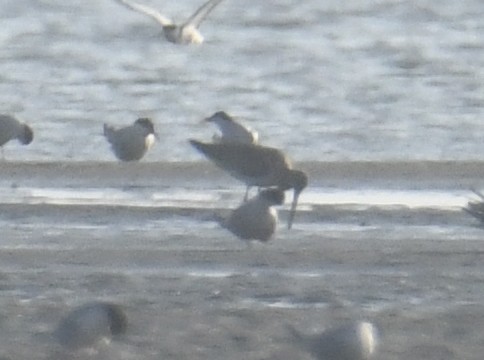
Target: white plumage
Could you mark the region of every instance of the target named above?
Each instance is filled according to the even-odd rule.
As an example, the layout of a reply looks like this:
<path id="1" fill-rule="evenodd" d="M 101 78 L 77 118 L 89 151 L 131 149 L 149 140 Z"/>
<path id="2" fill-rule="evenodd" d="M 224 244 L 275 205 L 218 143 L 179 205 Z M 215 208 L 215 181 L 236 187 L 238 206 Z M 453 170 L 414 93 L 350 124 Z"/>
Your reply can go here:
<path id="1" fill-rule="evenodd" d="M 274 234 L 278 220 L 277 211 L 271 206 L 282 205 L 284 201 L 284 192 L 277 189 L 267 189 L 262 191 L 255 197 L 245 202 L 240 206 L 231 212 L 230 216 L 226 219 L 220 221 L 221 225 L 238 237 L 243 240 L 258 240 L 264 242 L 268 241 Z"/>
<path id="2" fill-rule="evenodd" d="M 210 0 L 205 3 L 191 16 L 183 24 L 176 24 L 170 19 L 154 9 L 145 5 L 125 0 L 116 0 L 121 4 L 135 11 L 149 16 L 162 26 L 165 38 L 170 42 L 178 44 L 201 44 L 204 39 L 198 29 L 201 23 L 208 15 L 222 0 Z"/>
<path id="3" fill-rule="evenodd" d="M 0 147 L 2 147 L 2 153 L 3 151 L 3 146 L 11 140 L 16 139 L 23 145 L 27 145 L 31 143 L 33 139 L 33 130 L 26 124 L 21 122 L 12 116 L 2 114 L 4 115 L 0 115 Z"/>
<path id="4" fill-rule="evenodd" d="M 302 191 L 308 184 L 308 177 L 306 173 L 302 171 L 293 169 L 291 164 L 286 155 L 278 149 L 258 145 L 238 143 L 205 143 L 197 140 L 189 139 L 191 145 L 210 160 L 217 166 L 227 172 L 247 185 L 247 189 L 245 199 L 247 199 L 249 188 L 253 186 L 264 187 L 276 187 L 280 190 L 294 189 L 293 199 L 288 219 L 288 228 L 291 229 L 295 214 L 299 196 Z"/>

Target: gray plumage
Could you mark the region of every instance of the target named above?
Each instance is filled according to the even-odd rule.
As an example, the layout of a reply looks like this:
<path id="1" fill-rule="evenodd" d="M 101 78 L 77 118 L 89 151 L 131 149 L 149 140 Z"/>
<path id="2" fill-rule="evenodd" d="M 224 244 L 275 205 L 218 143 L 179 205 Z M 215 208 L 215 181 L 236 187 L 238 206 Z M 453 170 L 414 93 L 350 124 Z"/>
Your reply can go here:
<path id="1" fill-rule="evenodd" d="M 104 123 L 103 131 L 107 140 L 111 145 L 113 152 L 118 159 L 122 161 L 139 161 L 151 147 L 155 140 L 155 131 L 154 126 L 151 120 L 147 118 L 140 118 L 135 121 L 133 125 L 117 129 Z"/>
<path id="2" fill-rule="evenodd" d="M 484 223 L 484 193 L 483 195 L 480 191 L 473 189 L 472 190 L 479 198 L 479 200 L 469 201 L 466 207 L 463 208 L 463 210 L 478 220 L 482 223 Z"/>
<path id="3" fill-rule="evenodd" d="M 111 340 L 112 336 L 120 335 L 126 332 L 127 326 L 127 318 L 120 306 L 112 303 L 102 302 L 93 302 L 79 307 L 70 312 L 59 324 L 54 334 L 58 342 L 64 347 L 71 350 L 75 350 L 83 348 L 93 348 L 103 340 Z"/>
<path id="4" fill-rule="evenodd" d="M 278 217 L 277 211 L 272 207 L 276 205 L 282 205 L 284 201 L 284 192 L 278 189 L 267 189 L 262 191 L 255 197 L 247 201 L 231 212 L 230 216 L 220 222 L 222 226 L 238 237 L 243 240 L 258 240 L 264 242 L 268 241 L 273 235 L 276 229 Z"/>
<path id="5" fill-rule="evenodd" d="M 195 140 L 189 140 L 190 144 L 220 168 L 226 171 L 235 178 L 247 184 L 246 199 L 248 191 L 251 186 L 266 187 L 276 187 L 283 191 L 290 189 L 294 189 L 294 194 L 290 212 L 288 219 L 288 227 L 290 230 L 294 218 L 299 195 L 308 183 L 308 176 L 302 171 L 292 169 L 292 165 L 284 153 L 277 149 L 258 145 L 234 143 L 205 143 Z"/>

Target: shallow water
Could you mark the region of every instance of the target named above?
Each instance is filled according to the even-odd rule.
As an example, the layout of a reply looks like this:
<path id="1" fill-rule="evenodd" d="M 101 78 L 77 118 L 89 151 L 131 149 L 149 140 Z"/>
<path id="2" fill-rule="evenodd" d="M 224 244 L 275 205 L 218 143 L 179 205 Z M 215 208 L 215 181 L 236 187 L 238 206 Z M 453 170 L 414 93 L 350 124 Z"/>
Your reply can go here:
<path id="1" fill-rule="evenodd" d="M 71 4 L 50 0 L 5 1 L 0 16 L 4 25 L 0 38 L 0 93 L 4 112 L 13 113 L 34 126 L 36 140 L 26 148 L 9 142 L 0 166 L 0 330 L 0 359 L 60 359 L 83 358 L 112 359 L 310 359 L 290 339 L 285 326 L 290 323 L 308 333 L 360 317 L 375 322 L 382 332 L 382 343 L 378 359 L 481 359 L 484 348 L 481 335 L 484 330 L 483 283 L 483 231 L 479 223 L 461 211 L 484 177 L 482 123 L 484 2 L 478 1 L 335 1 L 223 2 L 201 27 L 207 43 L 200 47 L 177 47 L 160 40 L 160 31 L 151 21 L 108 0 Z M 310 186 L 302 194 L 293 230 L 286 230 L 289 191 L 274 241 L 247 246 L 212 221 L 239 205 L 246 188 L 209 164 L 187 144 L 188 137 L 210 140 L 214 130 L 200 121 L 220 108 L 238 116 L 259 132 L 263 143 L 285 149 L 310 178 Z M 111 300 L 124 306 L 131 324 L 125 337 L 93 352 L 70 354 L 60 351 L 49 335 L 61 317 L 76 305 L 95 300 Z M 124 126 L 139 116 L 152 116 L 161 139 L 140 164 L 118 164 L 101 134 L 102 122 Z M 198 0 L 162 4 L 146 1 L 180 18 L 197 7 Z"/>
<path id="2" fill-rule="evenodd" d="M 263 143 L 285 149 L 295 160 L 479 160 L 484 149 L 480 134 L 484 131 L 482 119 L 484 72 L 484 42 L 482 38 L 484 6 L 480 0 L 414 2 L 386 0 L 368 3 L 363 1 L 306 1 L 284 0 L 276 3 L 252 1 L 249 5 L 225 0 L 201 26 L 207 42 L 201 47 L 179 47 L 165 42 L 154 22 L 111 1 L 89 0 L 69 5 L 53 0 L 7 0 L 0 15 L 4 28 L 0 37 L 0 66 L 3 112 L 13 113 L 32 124 L 36 131 L 36 142 L 19 152 L 14 144 L 7 146 L 6 157 L 12 160 L 114 160 L 101 134 L 103 121 L 119 126 L 131 123 L 137 116 L 151 116 L 155 121 L 161 140 L 144 161 L 192 161 L 201 159 L 185 141 L 189 138 L 209 139 L 216 130 L 202 123 L 202 119 L 221 109 L 238 116 L 259 132 Z M 146 0 L 178 20 L 197 7 L 199 1 L 162 3 Z"/>

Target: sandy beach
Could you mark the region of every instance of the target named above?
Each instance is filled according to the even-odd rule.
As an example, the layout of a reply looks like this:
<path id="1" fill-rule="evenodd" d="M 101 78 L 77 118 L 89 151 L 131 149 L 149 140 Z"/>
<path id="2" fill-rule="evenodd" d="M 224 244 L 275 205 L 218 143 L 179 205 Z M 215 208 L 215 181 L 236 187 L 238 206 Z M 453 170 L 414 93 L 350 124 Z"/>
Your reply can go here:
<path id="1" fill-rule="evenodd" d="M 103 184 L 122 185 L 130 184 L 137 185 L 138 183 L 161 187 L 170 186 L 181 181 L 209 182 L 213 186 L 219 185 L 217 180 L 223 183 L 230 181 L 237 185 L 237 182 L 209 162 L 151 162 L 129 163 L 83 161 L 45 162 L 13 162 L 5 161 L 0 164 L 2 173 L 0 180 L 7 186 L 10 180 L 12 185 L 17 181 L 44 184 L 83 184 L 87 186 L 94 186 Z M 303 170 L 309 174 L 312 186 L 330 186 L 347 181 L 358 186 L 367 183 L 390 188 L 393 181 L 396 188 L 402 182 L 410 184 L 416 187 L 422 186 L 439 188 L 468 189 L 470 185 L 478 186 L 484 175 L 484 162 L 478 161 L 341 161 L 333 162 L 298 162 L 293 166 Z"/>
<path id="2" fill-rule="evenodd" d="M 476 221 L 461 211 L 459 205 L 473 196 L 467 189 L 478 184 L 484 170 L 481 163 L 304 163 L 299 166 L 309 172 L 312 186 L 303 194 L 293 231 L 285 229 L 288 204 L 280 212 L 281 221 L 275 238 L 268 245 L 257 243 L 249 247 L 212 221 L 213 212 L 227 212 L 241 201 L 244 187 L 208 164 L 190 163 L 121 164 L 101 163 L 16 163 L 2 162 L 0 183 L 3 202 L 0 206 L 2 314 L 0 324 L 3 333 L 0 356 L 5 359 L 228 359 L 311 359 L 289 336 L 288 323 L 309 334 L 354 319 L 366 319 L 375 323 L 381 331 L 381 346 L 376 359 L 480 359 L 484 346 L 480 334 L 484 329 L 483 283 L 484 279 L 482 230 Z M 128 333 L 120 339 L 90 352 L 69 353 L 59 348 L 50 336 L 58 321 L 73 307 L 93 300 L 109 300 L 123 305 L 129 319 Z M 388 204 L 364 204 L 364 196 L 354 203 L 330 204 L 328 195 L 344 197 L 349 188 L 352 194 L 401 194 Z M 414 191 L 424 200 L 432 191 L 450 204 L 431 203 L 426 206 L 412 206 L 398 199 L 410 199 Z"/>

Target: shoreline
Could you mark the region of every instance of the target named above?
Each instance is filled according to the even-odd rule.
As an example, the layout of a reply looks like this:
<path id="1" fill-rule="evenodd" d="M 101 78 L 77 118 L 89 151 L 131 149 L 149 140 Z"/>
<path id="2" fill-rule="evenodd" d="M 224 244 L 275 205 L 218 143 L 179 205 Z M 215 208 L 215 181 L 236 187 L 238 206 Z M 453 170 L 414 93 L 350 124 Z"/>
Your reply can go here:
<path id="1" fill-rule="evenodd" d="M 168 186 L 188 184 L 199 182 L 204 186 L 208 183 L 215 186 L 227 185 L 228 180 L 238 185 L 240 183 L 207 161 L 189 162 L 148 162 L 130 163 L 108 162 L 14 162 L 2 161 L 0 165 L 0 185 L 7 187 L 34 185 L 38 186 L 62 184 L 68 186 L 93 185 L 102 186 L 124 186 L 128 184 L 135 186 Z M 310 186 L 323 187 L 351 187 L 360 186 L 396 188 L 415 187 L 425 187 L 451 189 L 468 189 L 479 186 L 484 180 L 484 161 L 383 161 L 379 162 L 367 161 L 348 161 L 344 162 L 301 162 L 293 166 L 307 172 L 310 178 Z"/>

